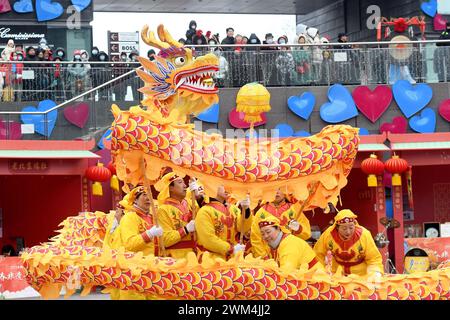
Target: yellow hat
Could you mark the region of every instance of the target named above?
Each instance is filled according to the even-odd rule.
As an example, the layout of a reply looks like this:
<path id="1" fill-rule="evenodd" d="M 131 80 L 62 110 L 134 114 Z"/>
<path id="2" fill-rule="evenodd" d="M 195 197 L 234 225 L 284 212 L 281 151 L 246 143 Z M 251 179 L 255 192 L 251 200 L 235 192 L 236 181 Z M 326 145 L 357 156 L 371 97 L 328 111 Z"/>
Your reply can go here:
<path id="1" fill-rule="evenodd" d="M 334 218 L 335 223 L 334 224 L 336 225 L 353 222 L 357 223 L 356 222 L 357 215 L 355 215 L 352 211 L 348 209 L 346 209 L 339 211 L 339 212 Z"/>
<path id="2" fill-rule="evenodd" d="M 261 228 L 268 226 L 276 226 L 280 227 L 280 223 L 278 219 L 275 217 L 271 215 L 270 215 L 260 220 L 260 222 L 258 224 L 260 229 Z"/>
<path id="3" fill-rule="evenodd" d="M 155 184 L 155 189 L 160 192 L 159 193 L 157 198 L 159 205 L 162 205 L 166 199 L 170 197 L 169 187 L 172 182 L 179 179 L 183 179 L 175 173 L 174 172 L 170 172 L 165 175 Z"/>
<path id="4" fill-rule="evenodd" d="M 139 195 L 145 192 L 145 190 L 143 186 L 139 186 L 135 188 L 131 191 L 131 192 L 126 195 L 125 196 L 119 203 L 121 205 L 126 209 L 124 210 L 131 210 L 136 199 L 138 195 Z"/>

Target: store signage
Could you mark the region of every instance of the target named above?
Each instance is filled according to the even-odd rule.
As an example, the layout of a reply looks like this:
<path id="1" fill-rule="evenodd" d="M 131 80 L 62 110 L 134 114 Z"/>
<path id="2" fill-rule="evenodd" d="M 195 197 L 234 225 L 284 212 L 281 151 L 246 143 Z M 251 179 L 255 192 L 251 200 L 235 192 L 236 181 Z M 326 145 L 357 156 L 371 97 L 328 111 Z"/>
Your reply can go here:
<path id="1" fill-rule="evenodd" d="M 27 42 L 31 43 L 38 43 L 41 38 L 45 38 L 47 31 L 47 27 L 37 26 L 8 26 L 0 25 L 0 43 L 6 43 L 9 39 L 13 39 L 15 43 Z"/>
<path id="2" fill-rule="evenodd" d="M 10 160 L 9 163 L 9 171 L 13 173 L 40 173 L 45 172 L 49 170 L 49 166 L 48 161 L 44 160 L 33 160 L 27 159 L 21 160 L 18 159 L 14 160 Z"/>

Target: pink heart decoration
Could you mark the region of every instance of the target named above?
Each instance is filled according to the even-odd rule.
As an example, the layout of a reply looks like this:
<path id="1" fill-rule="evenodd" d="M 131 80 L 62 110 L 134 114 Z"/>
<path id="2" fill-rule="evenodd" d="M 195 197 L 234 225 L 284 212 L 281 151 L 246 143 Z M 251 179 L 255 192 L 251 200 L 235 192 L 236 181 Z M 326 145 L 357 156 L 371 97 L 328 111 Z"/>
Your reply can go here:
<path id="1" fill-rule="evenodd" d="M 446 25 L 447 21 L 441 14 L 436 14 L 433 21 L 434 26 L 434 30 L 437 31 L 442 31 L 446 29 Z"/>
<path id="2" fill-rule="evenodd" d="M 245 129 L 250 128 L 250 124 L 248 122 L 244 121 L 244 116 L 245 116 L 243 112 L 237 112 L 235 107 L 229 114 L 229 123 L 235 128 L 241 129 Z M 262 121 L 255 123 L 254 126 L 255 127 L 263 125 L 267 122 L 266 116 L 265 112 L 261 114 Z"/>
<path id="3" fill-rule="evenodd" d="M 11 7 L 9 1 L 7 0 L 0 0 L 0 13 L 5 13 L 11 11 Z"/>
<path id="4" fill-rule="evenodd" d="M 368 119 L 374 123 L 378 120 L 391 104 L 393 96 L 391 89 L 385 85 L 381 85 L 376 87 L 374 91 L 372 91 L 366 86 L 360 86 L 355 89 L 352 94 L 357 107 Z"/>
<path id="5" fill-rule="evenodd" d="M 380 132 L 390 132 L 395 134 L 406 133 L 408 124 L 407 120 L 403 117 L 400 116 L 398 117 L 393 118 L 391 123 L 383 123 L 380 127 Z"/>
<path id="6" fill-rule="evenodd" d="M 10 124 L 9 133 L 9 137 L 8 139 L 7 132 L 7 124 L 1 117 L 0 120 L 0 140 L 8 140 L 6 139 L 13 140 L 21 140 L 22 138 L 21 124 L 16 122 L 11 122 Z"/>
<path id="7" fill-rule="evenodd" d="M 80 128 L 84 128 L 85 125 L 89 118 L 89 116 L 90 108 L 88 104 L 84 103 L 80 103 L 66 108 L 64 110 L 64 115 L 68 122 L 69 122 L 75 125 Z"/>
<path id="8" fill-rule="evenodd" d="M 450 99 L 449 99 L 442 101 L 440 105 L 439 106 L 439 114 L 446 120 L 450 122 Z"/>

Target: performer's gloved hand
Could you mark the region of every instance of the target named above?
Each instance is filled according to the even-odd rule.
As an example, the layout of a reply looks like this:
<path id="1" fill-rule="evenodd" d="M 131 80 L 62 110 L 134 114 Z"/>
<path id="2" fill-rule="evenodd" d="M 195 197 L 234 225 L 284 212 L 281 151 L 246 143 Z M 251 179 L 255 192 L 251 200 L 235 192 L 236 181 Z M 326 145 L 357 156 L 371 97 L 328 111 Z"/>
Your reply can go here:
<path id="1" fill-rule="evenodd" d="M 291 220 L 288 225 L 289 229 L 295 232 L 299 230 L 300 229 L 300 225 L 298 221 L 294 220 Z"/>
<path id="2" fill-rule="evenodd" d="M 151 229 L 146 231 L 148 236 L 152 238 L 157 237 L 161 237 L 163 234 L 163 229 L 161 227 L 157 226 L 153 226 Z"/>
<path id="3" fill-rule="evenodd" d="M 195 221 L 193 220 L 191 220 L 185 227 L 188 232 L 191 233 L 195 231 Z"/>
<path id="4" fill-rule="evenodd" d="M 233 249 L 233 253 L 236 254 L 236 253 L 241 251 L 245 251 L 245 245 L 241 244 L 236 244 Z"/>
<path id="5" fill-rule="evenodd" d="M 246 209 L 250 207 L 250 197 L 251 196 L 247 195 L 246 199 L 239 201 L 238 205 L 239 205 L 244 209 Z"/>
<path id="6" fill-rule="evenodd" d="M 196 180 L 191 180 L 189 183 L 189 187 L 190 191 L 197 191 L 199 189 L 199 185 L 198 185 Z"/>

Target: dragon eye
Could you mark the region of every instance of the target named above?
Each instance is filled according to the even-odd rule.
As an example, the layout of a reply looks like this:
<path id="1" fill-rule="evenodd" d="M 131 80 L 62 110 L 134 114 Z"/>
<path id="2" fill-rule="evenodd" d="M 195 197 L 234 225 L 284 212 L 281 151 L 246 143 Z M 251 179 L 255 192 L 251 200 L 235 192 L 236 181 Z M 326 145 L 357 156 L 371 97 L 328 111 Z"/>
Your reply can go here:
<path id="1" fill-rule="evenodd" d="M 184 65 L 186 61 L 184 57 L 176 57 L 174 61 L 175 65 L 180 66 Z"/>

